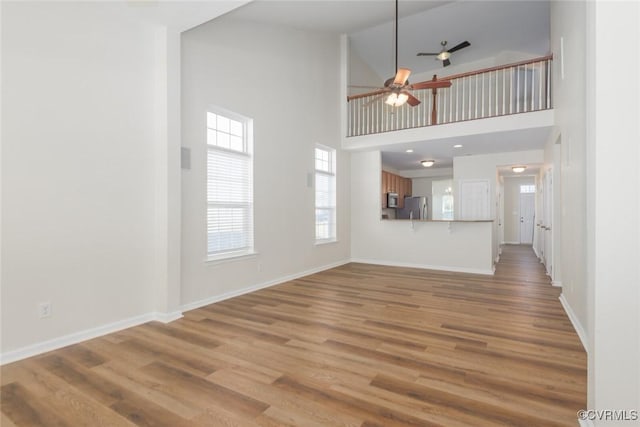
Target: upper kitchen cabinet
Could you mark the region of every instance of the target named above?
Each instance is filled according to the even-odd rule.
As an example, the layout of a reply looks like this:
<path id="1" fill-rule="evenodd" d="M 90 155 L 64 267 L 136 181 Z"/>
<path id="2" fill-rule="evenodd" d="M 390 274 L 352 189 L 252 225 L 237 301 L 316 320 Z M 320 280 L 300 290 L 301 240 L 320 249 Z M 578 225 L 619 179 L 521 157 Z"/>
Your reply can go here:
<path id="1" fill-rule="evenodd" d="M 382 208 L 387 208 L 387 193 L 398 193 L 398 208 L 404 208 L 404 198 L 412 195 L 412 180 L 383 170 L 381 178 L 381 196 Z"/>

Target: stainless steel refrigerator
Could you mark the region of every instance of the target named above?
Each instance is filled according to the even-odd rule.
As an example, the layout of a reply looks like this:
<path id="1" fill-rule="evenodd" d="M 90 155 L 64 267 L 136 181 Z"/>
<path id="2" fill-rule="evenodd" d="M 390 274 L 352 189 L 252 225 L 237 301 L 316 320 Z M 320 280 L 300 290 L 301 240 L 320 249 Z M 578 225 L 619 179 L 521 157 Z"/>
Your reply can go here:
<path id="1" fill-rule="evenodd" d="M 421 196 L 417 196 L 415 197 L 405 197 L 404 202 L 404 207 L 396 210 L 396 218 L 399 219 L 428 219 L 428 204 L 427 197 Z"/>

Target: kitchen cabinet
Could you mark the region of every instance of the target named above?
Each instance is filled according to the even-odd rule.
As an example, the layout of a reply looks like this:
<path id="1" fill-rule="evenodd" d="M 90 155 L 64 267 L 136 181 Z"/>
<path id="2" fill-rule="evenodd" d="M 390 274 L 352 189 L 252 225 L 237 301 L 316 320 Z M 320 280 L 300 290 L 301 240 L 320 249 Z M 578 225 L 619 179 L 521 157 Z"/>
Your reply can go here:
<path id="1" fill-rule="evenodd" d="M 405 178 L 389 172 L 382 171 L 381 176 L 381 201 L 382 208 L 387 208 L 387 193 L 391 192 L 398 193 L 398 208 L 404 208 L 404 198 L 412 195 L 412 180 L 409 178 Z"/>

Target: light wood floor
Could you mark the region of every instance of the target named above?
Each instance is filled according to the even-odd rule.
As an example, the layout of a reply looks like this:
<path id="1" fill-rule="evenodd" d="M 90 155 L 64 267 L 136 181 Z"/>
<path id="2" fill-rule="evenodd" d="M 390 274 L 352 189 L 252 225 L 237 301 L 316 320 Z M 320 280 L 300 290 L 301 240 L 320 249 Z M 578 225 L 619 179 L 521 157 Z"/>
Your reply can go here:
<path id="1" fill-rule="evenodd" d="M 15 426 L 353 426 L 521 426 L 525 427 L 576 426 L 576 411 L 586 406 L 586 355 L 558 300 L 559 290 L 551 286 L 530 247 L 506 246 L 494 277 L 356 264 L 351 264 L 186 313 L 184 318 L 167 325 L 150 323 L 2 367 L 1 426 Z"/>

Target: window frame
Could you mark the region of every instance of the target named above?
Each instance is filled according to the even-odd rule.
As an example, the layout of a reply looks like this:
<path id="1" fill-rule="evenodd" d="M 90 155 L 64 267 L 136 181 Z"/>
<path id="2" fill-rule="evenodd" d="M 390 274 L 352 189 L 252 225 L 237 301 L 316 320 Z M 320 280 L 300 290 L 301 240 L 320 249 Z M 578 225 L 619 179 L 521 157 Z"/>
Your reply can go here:
<path id="1" fill-rule="evenodd" d="M 255 166 L 253 144 L 253 119 L 217 106 L 209 106 L 205 113 L 205 147 L 206 151 L 205 164 L 205 244 L 205 262 L 222 262 L 255 255 L 255 218 L 254 170 Z M 210 201 L 209 196 L 209 183 L 210 177 L 209 158 L 210 152 L 217 152 L 223 155 L 232 156 L 242 159 L 248 160 L 248 186 L 247 203 Z M 247 218 L 244 224 L 249 227 L 242 232 L 250 234 L 245 238 L 248 244 L 239 248 L 229 248 L 218 251 L 210 252 L 209 228 L 210 224 L 209 217 L 209 209 L 213 204 L 222 207 L 241 208 L 247 210 L 246 214 Z M 208 118 L 209 113 L 242 123 L 242 151 L 215 145 L 209 143 L 209 130 L 218 131 L 209 127 Z M 221 131 L 231 135 L 231 129 L 229 132 Z"/>
<path id="2" fill-rule="evenodd" d="M 314 166 L 314 240 L 316 245 L 320 245 L 324 244 L 337 242 L 338 238 L 337 215 L 337 173 L 336 169 L 337 159 L 337 149 L 320 144 L 315 144 L 313 154 Z M 331 200 L 329 206 L 318 206 L 318 186 L 317 188 L 318 175 L 329 177 L 331 186 L 330 195 Z M 318 210 L 329 212 L 329 229 L 328 237 L 318 237 L 318 228 L 319 224 L 317 220 Z M 329 170 L 318 169 L 317 164 L 318 160 L 317 153 L 317 149 L 328 153 L 327 165 Z"/>

